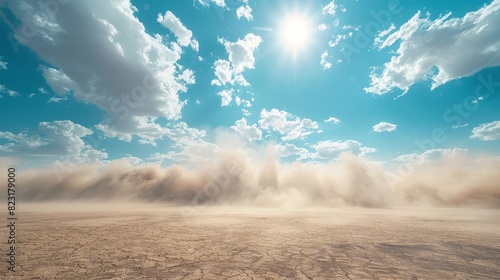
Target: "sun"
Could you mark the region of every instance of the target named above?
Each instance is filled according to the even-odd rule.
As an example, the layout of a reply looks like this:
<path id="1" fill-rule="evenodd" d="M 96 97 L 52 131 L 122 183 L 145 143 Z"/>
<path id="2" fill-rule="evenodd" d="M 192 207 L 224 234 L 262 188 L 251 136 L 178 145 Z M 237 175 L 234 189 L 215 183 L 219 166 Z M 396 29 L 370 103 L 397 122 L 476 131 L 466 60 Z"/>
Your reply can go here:
<path id="1" fill-rule="evenodd" d="M 290 51 L 296 52 L 304 48 L 308 43 L 310 39 L 311 31 L 311 27 L 307 19 L 303 17 L 298 15 L 294 15 L 286 18 L 281 25 L 280 32 L 281 41 Z"/>

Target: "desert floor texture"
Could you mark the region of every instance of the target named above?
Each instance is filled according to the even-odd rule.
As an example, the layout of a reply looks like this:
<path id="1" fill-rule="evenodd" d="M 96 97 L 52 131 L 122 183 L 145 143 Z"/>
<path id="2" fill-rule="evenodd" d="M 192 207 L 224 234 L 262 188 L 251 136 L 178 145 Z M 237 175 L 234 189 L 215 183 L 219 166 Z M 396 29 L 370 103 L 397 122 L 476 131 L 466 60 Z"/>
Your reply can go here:
<path id="1" fill-rule="evenodd" d="M 484 209 L 362 209 L 354 208 L 283 210 L 275 209 L 196 208 L 162 208 L 133 206 L 110 210 L 105 208 L 71 209 L 36 205 L 19 212 L 17 230 L 17 265 L 15 273 L 7 272 L 7 263 L 3 260 L 1 278 L 8 279 L 412 279 L 500 279 L 500 211 Z M 3 241 L 3 252 L 7 251 L 7 244 Z"/>

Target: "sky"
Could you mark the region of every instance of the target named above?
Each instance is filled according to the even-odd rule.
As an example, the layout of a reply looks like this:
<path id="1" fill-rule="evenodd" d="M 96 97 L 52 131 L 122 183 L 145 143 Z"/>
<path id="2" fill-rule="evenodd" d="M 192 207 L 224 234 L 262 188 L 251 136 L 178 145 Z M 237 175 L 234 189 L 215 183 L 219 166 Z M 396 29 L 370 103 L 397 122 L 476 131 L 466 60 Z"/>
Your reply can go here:
<path id="1" fill-rule="evenodd" d="M 456 155 L 498 159 L 500 155 L 500 1 L 426 1 L 396 0 L 382 1 L 352 0 L 318 1 L 196 0 L 145 1 L 133 0 L 88 1 L 48 0 L 44 1 L 0 1 L 0 115 L 0 154 L 6 161 L 26 168 L 97 163 L 102 167 L 124 159 L 134 166 L 156 164 L 164 168 L 175 166 L 193 168 L 203 164 L 213 164 L 235 149 L 257 158 L 275 157 L 280 163 L 322 165 L 338 162 L 345 152 L 388 169 L 394 169 L 401 164 Z"/>

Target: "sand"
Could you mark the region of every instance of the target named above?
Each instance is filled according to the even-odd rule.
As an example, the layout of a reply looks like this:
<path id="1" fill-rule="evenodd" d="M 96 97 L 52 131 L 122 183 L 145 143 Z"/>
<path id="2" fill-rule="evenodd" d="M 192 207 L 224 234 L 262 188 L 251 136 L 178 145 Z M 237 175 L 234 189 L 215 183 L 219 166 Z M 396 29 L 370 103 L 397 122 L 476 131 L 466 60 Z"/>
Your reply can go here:
<path id="1" fill-rule="evenodd" d="M 74 208 L 62 211 L 66 207 L 51 207 L 36 204 L 18 213 L 17 230 L 17 265 L 15 273 L 8 272 L 6 262 L 2 261 L 2 278 L 9 279 L 413 279 L 500 279 L 500 210 L 481 209 L 359 209 L 355 208 L 286 210 L 270 209 L 201 208 L 187 217 L 177 208 L 145 208 L 136 205 L 118 208 Z M 5 242 L 3 252 L 7 251 Z"/>

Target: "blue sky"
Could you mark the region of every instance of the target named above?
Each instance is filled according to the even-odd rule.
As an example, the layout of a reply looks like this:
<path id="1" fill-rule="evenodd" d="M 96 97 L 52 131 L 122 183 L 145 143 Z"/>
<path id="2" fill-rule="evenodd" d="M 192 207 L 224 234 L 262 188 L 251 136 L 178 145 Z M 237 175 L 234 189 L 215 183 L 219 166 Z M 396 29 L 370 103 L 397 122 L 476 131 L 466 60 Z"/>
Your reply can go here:
<path id="1" fill-rule="evenodd" d="M 353 1 L 254 1 L 250 0 L 140 1 L 54 1 L 45 2 L 23 1 L 1 1 L 0 90 L 0 154 L 28 166 L 41 166 L 55 162 L 103 163 L 125 158 L 138 165 L 152 162 L 167 166 L 174 164 L 187 165 L 216 160 L 229 149 L 264 150 L 272 147 L 282 162 L 326 163 L 337 160 L 342 152 L 350 152 L 368 160 L 389 166 L 412 159 L 460 153 L 477 154 L 494 157 L 500 155 L 500 97 L 500 1 Z"/>

